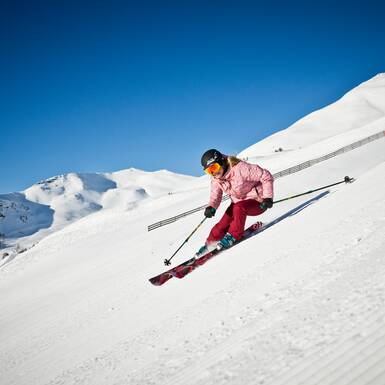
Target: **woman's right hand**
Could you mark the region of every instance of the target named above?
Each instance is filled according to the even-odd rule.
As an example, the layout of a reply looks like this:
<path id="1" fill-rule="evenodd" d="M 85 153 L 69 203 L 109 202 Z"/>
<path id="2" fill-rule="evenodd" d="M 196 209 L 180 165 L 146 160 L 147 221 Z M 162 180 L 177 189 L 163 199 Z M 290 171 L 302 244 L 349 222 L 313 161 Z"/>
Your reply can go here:
<path id="1" fill-rule="evenodd" d="M 206 207 L 206 208 L 204 212 L 205 217 L 210 218 L 214 216 L 216 212 L 216 209 L 214 207 L 210 206 Z"/>

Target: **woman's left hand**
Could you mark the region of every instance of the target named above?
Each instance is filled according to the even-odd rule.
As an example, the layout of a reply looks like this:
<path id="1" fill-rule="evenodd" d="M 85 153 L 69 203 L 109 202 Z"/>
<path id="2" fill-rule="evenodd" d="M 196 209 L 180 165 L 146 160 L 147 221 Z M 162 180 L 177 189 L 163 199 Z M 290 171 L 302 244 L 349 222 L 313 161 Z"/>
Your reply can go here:
<path id="1" fill-rule="evenodd" d="M 273 202 L 272 198 L 265 198 L 260 204 L 261 209 L 267 209 L 272 207 L 273 206 Z"/>

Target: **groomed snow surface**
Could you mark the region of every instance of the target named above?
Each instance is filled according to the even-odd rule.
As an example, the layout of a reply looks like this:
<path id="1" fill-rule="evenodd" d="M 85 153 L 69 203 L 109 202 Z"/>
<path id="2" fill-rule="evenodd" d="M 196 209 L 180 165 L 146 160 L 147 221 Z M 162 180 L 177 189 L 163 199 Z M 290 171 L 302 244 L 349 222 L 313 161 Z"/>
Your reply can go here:
<path id="1" fill-rule="evenodd" d="M 171 384 L 250 384 L 295 385 L 330 384 L 385 385 L 385 139 L 380 139 L 352 151 L 276 181 L 276 200 L 341 180 L 347 175 L 357 179 L 353 184 L 345 184 L 278 204 L 258 218 L 249 218 L 248 224 L 259 219 L 266 223 L 274 222 L 268 229 L 216 257 L 181 280 L 174 278 L 161 287 L 152 286 L 147 279 L 164 270 L 163 260 L 171 255 L 203 217 L 200 212 L 148 233 L 146 225 L 204 204 L 208 197 L 208 177 L 187 179 L 174 186 L 174 194 L 165 193 L 141 201 L 129 210 L 109 209 L 98 210 L 47 236 L 36 245 L 3 265 L 0 272 L 0 383 L 5 385 L 114 384 L 124 385 Z M 333 136 L 319 138 L 315 129 L 320 146 L 317 150 L 315 139 L 300 148 L 278 154 L 268 153 L 271 142 L 265 145 L 266 158 L 258 159 L 259 164 L 272 169 L 296 161 L 302 161 L 335 150 Z M 201 245 L 211 227 L 228 206 L 225 201 L 214 219 L 206 222 L 175 258 L 175 262 L 183 262 Z M 373 126 L 382 117 L 376 116 L 373 122 L 363 119 L 363 126 L 334 134 L 339 147 L 372 134 Z M 383 84 L 385 78 L 378 76 L 371 80 Z M 250 147 L 248 156 L 258 156 Z M 371 106 L 381 97 L 371 98 Z"/>

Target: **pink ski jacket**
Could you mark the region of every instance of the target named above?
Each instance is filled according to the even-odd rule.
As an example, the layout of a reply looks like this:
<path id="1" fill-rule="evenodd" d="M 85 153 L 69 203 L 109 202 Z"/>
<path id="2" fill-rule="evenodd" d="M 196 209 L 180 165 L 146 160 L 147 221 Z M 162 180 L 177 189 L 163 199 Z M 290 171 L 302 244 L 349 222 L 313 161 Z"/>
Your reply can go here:
<path id="1" fill-rule="evenodd" d="M 273 198 L 273 184 L 274 178 L 268 170 L 264 169 L 257 165 L 248 163 L 243 161 L 238 161 L 240 162 L 232 166 L 229 164 L 229 169 L 224 176 L 218 179 L 212 178 L 211 185 L 211 189 L 209 206 L 211 206 L 217 209 L 221 203 L 222 197 L 224 192 L 230 196 L 231 200 L 235 203 L 243 200 L 254 199 L 261 203 L 266 198 Z"/>

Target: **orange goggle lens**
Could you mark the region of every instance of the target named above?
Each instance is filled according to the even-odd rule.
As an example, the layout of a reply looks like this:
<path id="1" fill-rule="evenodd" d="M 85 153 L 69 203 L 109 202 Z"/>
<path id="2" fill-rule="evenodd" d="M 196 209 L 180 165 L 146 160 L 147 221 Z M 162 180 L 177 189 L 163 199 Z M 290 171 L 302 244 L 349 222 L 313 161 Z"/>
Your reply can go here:
<path id="1" fill-rule="evenodd" d="M 213 163 L 205 169 L 204 170 L 207 174 L 212 175 L 220 171 L 221 167 L 222 166 L 218 163 Z"/>

